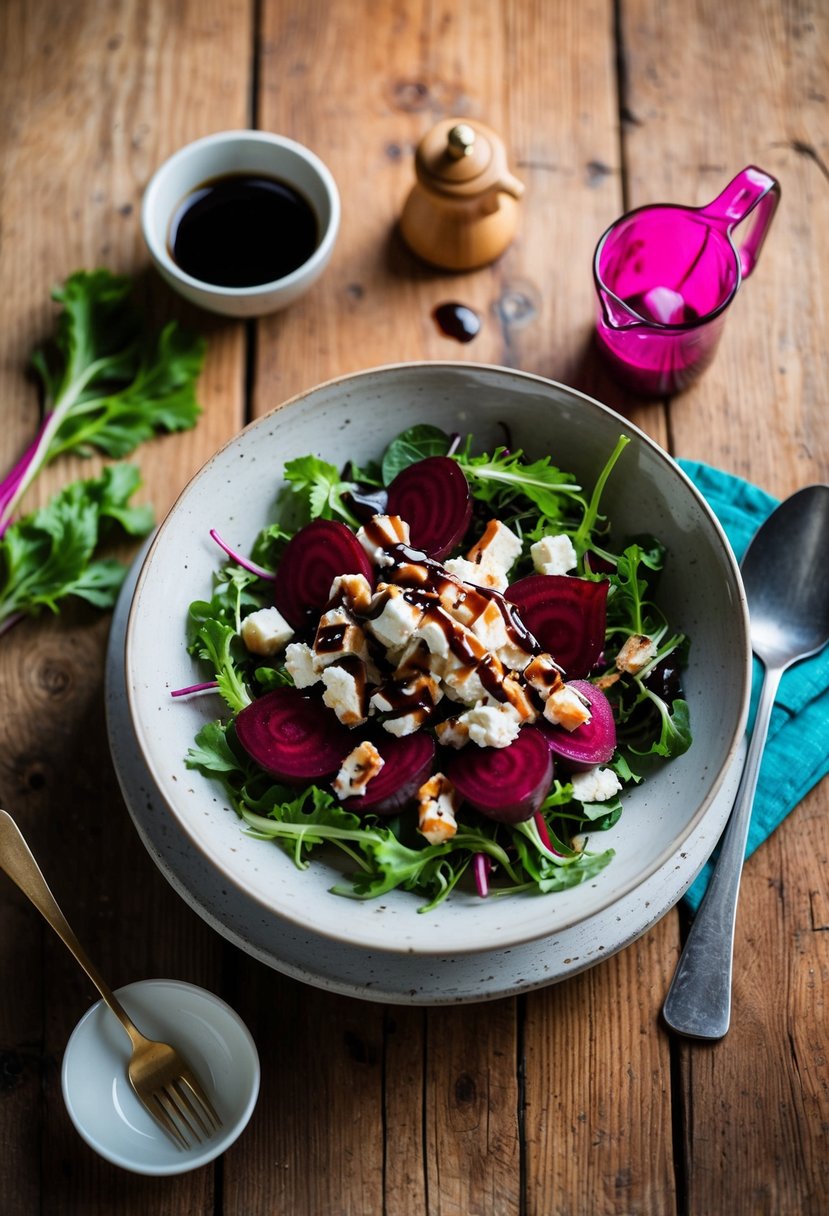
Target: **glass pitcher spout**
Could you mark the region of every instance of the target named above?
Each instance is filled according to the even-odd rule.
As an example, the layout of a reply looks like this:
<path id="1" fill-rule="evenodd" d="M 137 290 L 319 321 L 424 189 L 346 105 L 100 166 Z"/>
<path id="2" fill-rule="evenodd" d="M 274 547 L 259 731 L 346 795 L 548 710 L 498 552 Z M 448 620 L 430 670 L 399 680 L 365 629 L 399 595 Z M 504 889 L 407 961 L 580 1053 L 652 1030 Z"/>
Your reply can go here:
<path id="1" fill-rule="evenodd" d="M 601 285 L 598 289 L 598 295 L 604 320 L 608 327 L 620 330 L 644 324 L 644 318 L 611 291 Z"/>

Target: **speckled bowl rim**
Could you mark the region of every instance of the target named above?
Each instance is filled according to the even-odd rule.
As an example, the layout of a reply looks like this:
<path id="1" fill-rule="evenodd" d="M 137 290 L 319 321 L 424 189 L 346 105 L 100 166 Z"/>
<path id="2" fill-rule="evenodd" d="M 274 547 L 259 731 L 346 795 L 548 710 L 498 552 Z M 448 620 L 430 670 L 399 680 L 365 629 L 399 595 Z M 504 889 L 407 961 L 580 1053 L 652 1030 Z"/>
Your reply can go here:
<path id="1" fill-rule="evenodd" d="M 128 704 L 141 753 L 171 815 L 193 844 L 221 874 L 269 914 L 327 938 L 366 949 L 424 955 L 466 954 L 519 945 L 564 929 L 612 905 L 634 889 L 677 851 L 708 809 L 740 744 L 748 711 L 751 665 L 747 606 L 738 565 L 723 530 L 697 488 L 655 441 L 614 411 L 584 393 L 540 376 L 494 365 L 467 362 L 431 361 L 385 365 L 337 377 L 288 399 L 252 423 L 223 445 L 184 488 L 154 539 L 140 572 L 126 630 L 125 659 Z M 704 787 L 694 811 L 643 869 L 622 883 L 613 881 L 613 863 L 593 881 L 575 889 L 584 895 L 575 905 L 566 892 L 543 897 L 530 896 L 484 901 L 459 897 L 425 917 L 417 917 L 418 898 L 406 892 L 392 892 L 382 901 L 355 902 L 331 895 L 314 902 L 327 889 L 296 872 L 303 898 L 295 904 L 276 901 L 257 876 L 262 857 L 248 865 L 238 857 L 224 858 L 201 821 L 221 800 L 198 773 L 186 773 L 192 794 L 197 786 L 206 795 L 195 816 L 183 804 L 179 779 L 170 780 L 157 754 L 136 680 L 141 658 L 136 652 L 137 624 L 159 554 L 164 549 L 174 521 L 198 487 L 238 450 L 257 440 L 292 412 L 324 403 L 334 393 L 344 399 L 381 378 L 410 377 L 414 387 L 441 375 L 488 382 L 504 379 L 514 391 L 532 391 L 602 419 L 629 435 L 657 464 L 707 528 L 709 543 L 725 574 L 735 653 L 730 656 L 731 677 L 737 681 L 736 710 L 729 724 L 724 750 L 714 773 L 703 764 Z M 247 840 L 235 815 L 225 807 L 242 839 Z M 494 903 L 505 909 L 500 919 L 489 914 Z M 646 783 L 653 794 L 661 773 Z M 179 682 L 173 677 L 168 681 L 166 695 Z M 613 841 L 611 836 L 596 841 L 597 848 Z M 184 657 L 184 623 L 181 619 L 181 652 Z M 190 599 L 210 589 L 194 587 Z M 406 424 L 421 420 L 413 413 Z M 293 865 L 279 849 L 284 864 Z M 683 757 L 670 763 L 678 767 Z"/>

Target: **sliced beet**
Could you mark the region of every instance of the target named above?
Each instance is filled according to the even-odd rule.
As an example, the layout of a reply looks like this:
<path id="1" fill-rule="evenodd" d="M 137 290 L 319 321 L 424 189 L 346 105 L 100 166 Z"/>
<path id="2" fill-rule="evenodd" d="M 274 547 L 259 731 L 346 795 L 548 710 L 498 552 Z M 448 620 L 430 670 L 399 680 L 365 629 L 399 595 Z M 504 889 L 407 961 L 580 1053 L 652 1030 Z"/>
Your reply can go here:
<path id="1" fill-rule="evenodd" d="M 235 720 L 235 728 L 238 741 L 250 757 L 272 776 L 289 784 L 300 784 L 330 777 L 337 772 L 344 758 L 354 746 L 354 737 L 325 705 L 302 694 L 297 688 L 283 687 L 267 693 L 239 712 Z"/>
<path id="2" fill-rule="evenodd" d="M 411 545 L 439 561 L 448 555 L 461 541 L 468 527 L 472 513 L 472 499 L 465 473 L 454 460 L 445 456 L 433 456 L 418 461 L 404 469 L 396 476 L 388 489 L 387 513 L 398 515 L 409 524 Z"/>
<path id="3" fill-rule="evenodd" d="M 397 738 L 383 731 L 376 731 L 370 737 L 384 761 L 383 768 L 366 784 L 365 793 L 345 799 L 342 804 L 348 810 L 358 814 L 368 812 L 380 815 L 394 815 L 414 799 L 419 788 L 431 775 L 435 752 L 433 736 L 421 731 Z"/>
<path id="4" fill-rule="evenodd" d="M 505 823 L 517 823 L 530 818 L 542 803 L 549 789 L 553 775 L 553 756 L 545 736 L 535 725 L 522 728 L 515 740 L 505 748 L 479 747 L 471 743 L 451 756 L 447 763 L 446 774 L 464 800 L 487 817 Z"/>
<path id="5" fill-rule="evenodd" d="M 590 721 L 570 731 L 563 727 L 546 723 L 540 726 L 551 750 L 558 755 L 570 770 L 579 771 L 609 762 L 616 750 L 616 728 L 611 705 L 602 690 L 586 680 L 576 679 L 568 681 L 569 687 L 580 693 L 590 702 L 591 712 Z"/>
<path id="6" fill-rule="evenodd" d="M 531 575 L 512 583 L 505 593 L 507 599 L 516 605 L 523 623 L 547 652 L 551 654 L 569 679 L 586 677 L 596 664 L 604 646 L 606 623 L 606 606 L 609 583 L 605 580 L 597 582 L 570 575 Z"/>
<path id="7" fill-rule="evenodd" d="M 274 597 L 274 604 L 292 627 L 299 630 L 313 623 L 327 605 L 334 577 L 344 574 L 362 574 L 373 583 L 373 570 L 370 560 L 354 534 L 344 523 L 332 520 L 316 519 L 299 530 L 285 547 L 277 573 Z"/>

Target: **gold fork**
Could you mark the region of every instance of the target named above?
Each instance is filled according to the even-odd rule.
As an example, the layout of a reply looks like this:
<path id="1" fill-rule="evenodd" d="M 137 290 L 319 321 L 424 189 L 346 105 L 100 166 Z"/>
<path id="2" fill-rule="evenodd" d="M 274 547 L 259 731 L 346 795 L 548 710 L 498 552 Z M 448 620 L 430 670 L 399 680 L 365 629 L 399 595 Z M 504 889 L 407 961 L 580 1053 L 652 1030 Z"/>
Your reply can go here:
<path id="1" fill-rule="evenodd" d="M 221 1120 L 205 1091 L 181 1055 L 169 1044 L 148 1039 L 141 1034 L 86 954 L 62 912 L 16 823 L 6 811 L 0 809 L 0 866 L 40 912 L 63 941 L 98 990 L 104 1001 L 118 1019 L 131 1040 L 132 1052 L 128 1068 L 128 1078 L 139 1100 L 181 1149 L 186 1149 L 208 1137 L 221 1126 Z"/>

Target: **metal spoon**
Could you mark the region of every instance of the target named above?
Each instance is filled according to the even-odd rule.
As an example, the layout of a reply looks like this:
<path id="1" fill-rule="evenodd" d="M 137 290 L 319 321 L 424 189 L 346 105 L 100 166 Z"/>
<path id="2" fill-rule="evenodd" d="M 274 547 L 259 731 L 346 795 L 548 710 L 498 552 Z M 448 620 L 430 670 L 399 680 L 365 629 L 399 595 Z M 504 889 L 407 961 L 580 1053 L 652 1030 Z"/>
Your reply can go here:
<path id="1" fill-rule="evenodd" d="M 829 486 L 821 484 L 803 488 L 781 504 L 757 531 L 744 555 L 741 568 L 749 606 L 752 649 L 766 669 L 745 767 L 714 872 L 692 926 L 662 1010 L 670 1028 L 692 1038 L 717 1039 L 726 1035 L 730 1020 L 733 947 L 737 900 L 752 807 L 773 704 L 782 674 L 789 666 L 820 651 L 829 641 Z"/>

